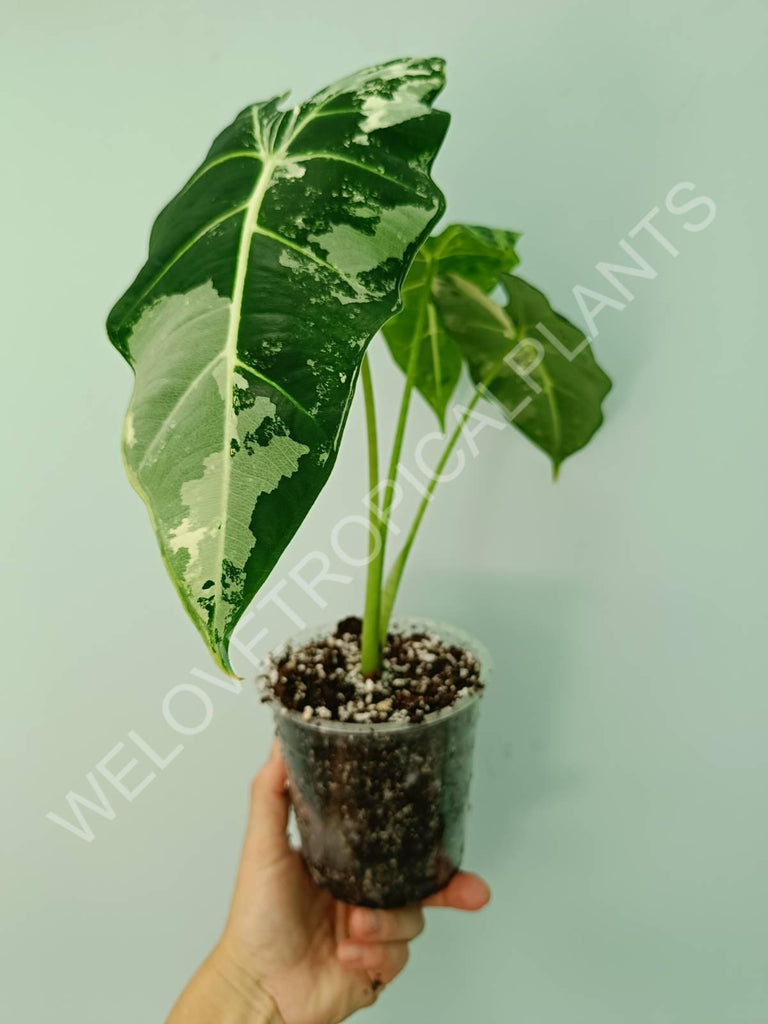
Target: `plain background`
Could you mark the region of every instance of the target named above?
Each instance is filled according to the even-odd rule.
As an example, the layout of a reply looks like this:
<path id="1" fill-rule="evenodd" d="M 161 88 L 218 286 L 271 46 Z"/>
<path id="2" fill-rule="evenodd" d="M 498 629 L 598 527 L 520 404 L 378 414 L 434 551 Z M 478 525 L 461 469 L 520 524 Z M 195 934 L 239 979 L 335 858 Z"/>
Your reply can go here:
<path id="1" fill-rule="evenodd" d="M 163 571 L 143 507 L 125 480 L 117 446 L 132 375 L 105 341 L 103 317 L 143 261 L 151 218 L 198 164 L 211 138 L 242 106 L 290 87 L 296 99 L 361 66 L 408 53 L 446 56 L 450 83 L 441 103 L 454 117 L 435 175 L 449 197 L 449 219 L 521 230 L 524 274 L 576 318 L 573 285 L 597 287 L 596 262 L 620 260 L 619 240 L 655 205 L 658 225 L 680 252 L 674 259 L 648 236 L 635 241 L 659 275 L 633 284 L 634 302 L 600 315 L 596 351 L 615 381 L 603 430 L 552 485 L 546 459 L 512 430 L 482 432 L 478 456 L 431 510 L 408 575 L 401 610 L 460 624 L 491 647 L 498 669 L 482 713 L 467 861 L 494 886 L 494 903 L 476 919 L 434 911 L 406 974 L 364 1018 L 374 1023 L 758 1024 L 768 1018 L 768 881 L 765 478 L 765 180 L 766 8 L 762 0 L 518 1 L 287 4 L 52 0 L 5 5 L 2 42 L 3 482 L 4 748 L 2 1002 L 8 1020 L 92 1024 L 160 1021 L 222 925 L 243 825 L 248 783 L 267 751 L 271 726 L 250 685 L 237 696 L 189 674 L 213 670 Z M 89 815 L 95 838 L 88 844 L 45 818 L 47 811 L 67 816 L 66 792 L 88 790 L 86 774 L 121 741 L 112 769 L 129 761 L 129 729 L 165 754 L 179 741 L 162 716 L 162 701 L 174 686 L 196 682 L 210 694 L 214 718 L 132 803 L 112 791 L 114 820 Z M 362 509 L 365 474 L 358 406 L 334 477 L 275 573 L 275 580 L 314 549 L 327 551 L 334 522 Z M 717 203 L 716 221 L 696 234 L 664 210 L 665 195 L 684 180 Z M 353 586 L 327 586 L 327 610 L 296 600 L 295 609 L 310 623 L 360 608 L 360 574 Z M 393 415 L 400 382 L 378 340 L 375 363 L 381 409 Z M 294 628 L 275 608 L 248 623 L 278 641 Z M 179 693 L 173 711 L 190 724 L 202 714 L 194 695 Z M 408 446 L 434 425 L 419 404 Z M 142 759 L 127 780 L 136 785 L 149 769 Z"/>

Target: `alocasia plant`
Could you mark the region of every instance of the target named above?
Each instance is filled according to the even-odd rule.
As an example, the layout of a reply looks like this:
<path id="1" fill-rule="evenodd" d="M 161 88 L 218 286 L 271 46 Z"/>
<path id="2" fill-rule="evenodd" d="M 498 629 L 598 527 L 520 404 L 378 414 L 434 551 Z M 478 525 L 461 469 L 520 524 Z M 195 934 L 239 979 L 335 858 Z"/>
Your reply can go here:
<path id="1" fill-rule="evenodd" d="M 470 412 L 481 399 L 499 404 L 521 431 L 550 456 L 554 466 L 585 445 L 601 422 L 601 402 L 610 386 L 580 331 L 552 311 L 543 295 L 515 276 L 517 233 L 458 224 L 428 238 L 445 205 L 429 171 L 448 127 L 448 115 L 431 106 L 445 83 L 441 59 L 402 59 L 361 71 L 323 90 L 300 106 L 283 109 L 283 96 L 248 107 L 216 138 L 204 162 L 154 222 L 147 263 L 108 317 L 107 334 L 135 371 L 135 384 L 122 437 L 128 477 L 147 505 L 169 575 L 221 669 L 232 672 L 227 646 L 233 629 L 309 510 L 332 471 L 358 378 L 361 372 L 369 437 L 372 538 L 362 642 L 364 671 L 375 672 L 406 559 L 436 483 Z M 463 418 L 449 436 L 429 489 L 385 584 L 383 576 L 392 500 L 412 393 L 419 391 L 445 427 L 446 409 L 465 368 L 476 387 Z M 381 327 L 391 352 L 407 377 L 388 474 L 379 478 L 373 387 L 365 349 Z M 508 297 L 502 307 L 491 296 L 500 284 Z"/>

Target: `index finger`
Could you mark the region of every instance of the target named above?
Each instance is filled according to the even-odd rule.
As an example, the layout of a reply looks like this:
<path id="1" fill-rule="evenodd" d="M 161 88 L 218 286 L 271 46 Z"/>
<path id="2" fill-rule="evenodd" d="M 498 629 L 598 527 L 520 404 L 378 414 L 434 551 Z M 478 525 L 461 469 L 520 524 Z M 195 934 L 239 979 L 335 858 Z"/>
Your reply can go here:
<path id="1" fill-rule="evenodd" d="M 488 885 L 477 875 L 465 872 L 458 872 L 442 890 L 423 901 L 423 907 L 432 907 L 449 908 L 467 911 L 476 911 L 481 909 L 489 902 L 491 894 Z"/>

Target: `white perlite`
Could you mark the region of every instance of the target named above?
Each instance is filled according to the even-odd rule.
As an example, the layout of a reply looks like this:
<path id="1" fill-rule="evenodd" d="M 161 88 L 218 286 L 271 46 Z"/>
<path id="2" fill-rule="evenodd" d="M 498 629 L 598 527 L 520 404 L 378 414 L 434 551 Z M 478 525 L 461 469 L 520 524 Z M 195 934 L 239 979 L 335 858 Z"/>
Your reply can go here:
<path id="1" fill-rule="evenodd" d="M 300 712 L 305 720 L 332 720 L 365 724 L 370 723 L 422 721 L 427 714 L 448 706 L 481 688 L 479 664 L 471 652 L 448 646 L 435 632 L 422 635 L 397 634 L 391 640 L 385 652 L 380 676 L 367 677 L 362 674 L 359 630 L 353 629 L 295 645 L 285 644 L 267 660 L 260 681 L 266 697 L 276 697 L 286 707 Z"/>

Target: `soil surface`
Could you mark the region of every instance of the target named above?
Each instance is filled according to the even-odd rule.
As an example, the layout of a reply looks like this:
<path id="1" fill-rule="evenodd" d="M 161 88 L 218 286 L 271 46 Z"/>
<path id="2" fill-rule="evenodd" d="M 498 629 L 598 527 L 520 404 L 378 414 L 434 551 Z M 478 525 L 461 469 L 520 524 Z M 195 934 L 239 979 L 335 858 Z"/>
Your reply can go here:
<path id="1" fill-rule="evenodd" d="M 382 672 L 365 677 L 361 669 L 361 620 L 355 616 L 340 620 L 334 635 L 297 646 L 285 645 L 271 656 L 261 680 L 265 700 L 275 697 L 287 708 L 301 712 L 306 720 L 315 718 L 355 723 L 420 722 L 430 713 L 448 707 L 465 695 L 482 689 L 479 663 L 471 653 L 458 646 L 446 644 L 437 634 L 422 632 L 389 634 L 383 654 Z"/>

